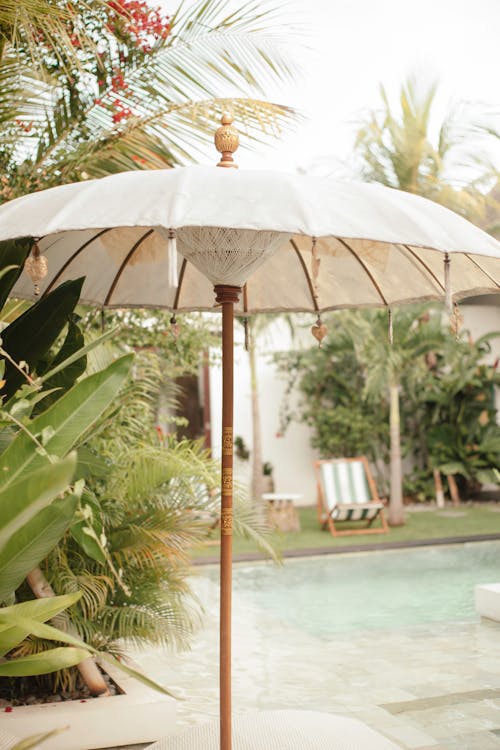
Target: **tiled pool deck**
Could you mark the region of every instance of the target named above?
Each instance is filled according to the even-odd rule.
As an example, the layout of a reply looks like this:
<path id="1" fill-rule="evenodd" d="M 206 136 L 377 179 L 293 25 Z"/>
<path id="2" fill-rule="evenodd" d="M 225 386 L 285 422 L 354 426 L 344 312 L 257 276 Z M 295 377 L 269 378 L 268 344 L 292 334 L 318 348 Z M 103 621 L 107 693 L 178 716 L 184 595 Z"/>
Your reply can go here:
<path id="1" fill-rule="evenodd" d="M 262 611 L 257 613 L 241 594 L 234 596 L 233 641 L 233 711 L 281 708 L 300 708 L 334 712 L 357 717 L 407 749 L 500 750 L 500 625 L 489 621 L 434 623 L 390 631 L 366 632 L 351 635 L 343 633 L 321 638 L 304 632 Z M 149 675 L 162 681 L 184 699 L 178 706 L 179 724 L 189 724 L 216 717 L 218 710 L 218 617 L 215 584 L 202 577 L 196 584 L 206 607 L 206 621 L 188 654 L 167 655 L 153 651 L 135 656 Z"/>

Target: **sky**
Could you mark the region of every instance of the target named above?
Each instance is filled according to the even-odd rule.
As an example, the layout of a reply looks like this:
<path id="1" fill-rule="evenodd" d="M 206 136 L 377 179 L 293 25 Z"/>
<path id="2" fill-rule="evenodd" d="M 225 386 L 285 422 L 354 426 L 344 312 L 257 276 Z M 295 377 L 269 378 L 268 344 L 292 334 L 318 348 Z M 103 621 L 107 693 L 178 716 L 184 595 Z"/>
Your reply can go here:
<path id="1" fill-rule="evenodd" d="M 270 147 L 259 148 L 259 152 L 239 151 L 237 160 L 241 167 L 282 169 L 290 172 L 300 168 L 320 174 L 341 171 L 351 151 L 356 124 L 366 111 L 380 106 L 379 83 L 383 83 L 395 104 L 400 85 L 406 76 L 413 73 L 423 82 L 439 81 L 436 113 L 439 118 L 446 115 L 451 105 L 465 102 L 484 113 L 500 127 L 500 0 L 299 0 L 287 0 L 283 5 L 285 19 L 298 20 L 302 30 L 302 44 L 291 41 L 299 75 L 293 85 L 269 90 L 269 99 L 298 108 L 306 119 L 297 128 L 294 134 L 284 135 Z M 500 143 L 497 158 L 500 165 Z"/>

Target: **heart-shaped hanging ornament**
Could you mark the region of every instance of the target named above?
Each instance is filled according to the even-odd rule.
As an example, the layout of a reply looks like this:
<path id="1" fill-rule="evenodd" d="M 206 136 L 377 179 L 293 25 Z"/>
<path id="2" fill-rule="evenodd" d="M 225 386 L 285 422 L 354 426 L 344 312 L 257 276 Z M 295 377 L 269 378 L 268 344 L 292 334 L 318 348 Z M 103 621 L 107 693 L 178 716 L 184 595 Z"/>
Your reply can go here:
<path id="1" fill-rule="evenodd" d="M 320 318 L 318 318 L 315 324 L 311 328 L 311 333 L 319 343 L 320 348 L 321 347 L 322 341 L 327 334 L 328 329 L 322 322 Z"/>

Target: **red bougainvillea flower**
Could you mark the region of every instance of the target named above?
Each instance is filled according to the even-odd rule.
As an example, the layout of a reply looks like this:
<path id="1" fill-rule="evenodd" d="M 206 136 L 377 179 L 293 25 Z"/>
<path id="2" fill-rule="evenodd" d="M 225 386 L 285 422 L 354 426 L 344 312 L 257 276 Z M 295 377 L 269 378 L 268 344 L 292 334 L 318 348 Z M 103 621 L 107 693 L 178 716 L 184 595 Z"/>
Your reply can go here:
<path id="1" fill-rule="evenodd" d="M 169 16 L 163 16 L 161 7 L 151 8 L 147 2 L 138 0 L 113 0 L 109 5 L 111 10 L 108 27 L 113 34 L 121 30 L 132 38 L 136 46 L 146 53 L 151 51 L 151 40 L 165 40 L 168 36 L 170 29 Z"/>
<path id="2" fill-rule="evenodd" d="M 115 110 L 112 116 L 113 123 L 118 123 L 125 119 L 129 117 L 133 114 L 132 110 L 124 104 L 123 104 L 121 100 L 117 99 L 111 104 Z"/>
<path id="3" fill-rule="evenodd" d="M 111 79 L 111 87 L 114 92 L 116 92 L 120 90 L 124 90 L 128 88 L 128 84 L 125 82 L 123 74 L 119 69 L 114 71 L 114 74 Z"/>

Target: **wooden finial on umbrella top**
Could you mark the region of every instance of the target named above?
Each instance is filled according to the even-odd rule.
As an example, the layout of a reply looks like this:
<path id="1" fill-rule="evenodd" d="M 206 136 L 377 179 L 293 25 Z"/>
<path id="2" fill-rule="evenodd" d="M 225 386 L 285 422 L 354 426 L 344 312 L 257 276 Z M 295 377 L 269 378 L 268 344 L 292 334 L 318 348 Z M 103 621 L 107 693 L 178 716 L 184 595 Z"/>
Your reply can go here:
<path id="1" fill-rule="evenodd" d="M 221 158 L 217 166 L 229 168 L 239 168 L 234 162 L 232 154 L 236 151 L 239 145 L 239 137 L 237 129 L 232 125 L 233 121 L 232 115 L 224 114 L 221 120 L 221 125 L 216 132 L 214 138 L 216 148 L 221 154 Z"/>

